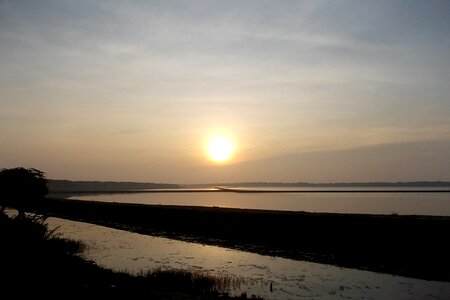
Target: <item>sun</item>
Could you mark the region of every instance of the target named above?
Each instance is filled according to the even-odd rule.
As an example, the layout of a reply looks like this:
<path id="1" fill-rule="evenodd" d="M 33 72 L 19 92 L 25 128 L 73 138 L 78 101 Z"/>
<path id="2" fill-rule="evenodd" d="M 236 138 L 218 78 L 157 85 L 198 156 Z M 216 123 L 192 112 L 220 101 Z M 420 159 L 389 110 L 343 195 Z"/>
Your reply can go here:
<path id="1" fill-rule="evenodd" d="M 234 151 L 233 146 L 231 142 L 228 138 L 221 136 L 216 136 L 209 141 L 208 146 L 208 154 L 211 160 L 215 161 L 216 162 L 224 162 L 230 159 Z"/>

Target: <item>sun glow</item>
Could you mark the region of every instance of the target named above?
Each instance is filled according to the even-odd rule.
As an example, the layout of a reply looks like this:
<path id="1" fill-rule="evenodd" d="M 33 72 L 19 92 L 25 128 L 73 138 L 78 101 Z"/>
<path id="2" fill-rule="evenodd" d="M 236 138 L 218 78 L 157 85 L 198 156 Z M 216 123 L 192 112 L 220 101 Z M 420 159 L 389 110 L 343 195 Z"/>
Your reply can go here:
<path id="1" fill-rule="evenodd" d="M 221 136 L 216 136 L 209 141 L 208 146 L 208 154 L 211 160 L 215 161 L 216 162 L 224 162 L 230 159 L 234 151 L 233 146 L 230 140 L 225 137 Z"/>

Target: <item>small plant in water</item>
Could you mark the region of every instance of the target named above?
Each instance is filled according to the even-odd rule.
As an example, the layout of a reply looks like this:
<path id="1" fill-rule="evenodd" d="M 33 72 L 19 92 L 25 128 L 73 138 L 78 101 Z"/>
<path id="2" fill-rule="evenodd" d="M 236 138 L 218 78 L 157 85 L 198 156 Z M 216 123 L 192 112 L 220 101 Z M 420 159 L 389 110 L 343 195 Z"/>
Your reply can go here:
<path id="1" fill-rule="evenodd" d="M 159 288 L 170 289 L 174 283 L 179 287 L 183 287 L 187 290 L 192 290 L 200 292 L 213 293 L 228 295 L 229 292 L 237 290 L 243 282 L 242 278 L 232 276 L 225 274 L 217 275 L 213 275 L 202 272 L 173 269 L 164 269 L 159 268 L 154 270 L 139 274 L 137 275 L 145 277 L 153 283 L 158 285 Z"/>

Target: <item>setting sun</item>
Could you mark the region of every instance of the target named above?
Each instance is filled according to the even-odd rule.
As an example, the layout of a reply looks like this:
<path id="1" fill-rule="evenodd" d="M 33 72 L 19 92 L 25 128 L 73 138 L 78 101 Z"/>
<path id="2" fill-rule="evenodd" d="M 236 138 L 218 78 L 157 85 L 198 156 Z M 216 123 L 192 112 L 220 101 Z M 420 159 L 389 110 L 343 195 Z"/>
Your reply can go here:
<path id="1" fill-rule="evenodd" d="M 232 154 L 233 154 L 233 146 L 229 139 L 226 138 L 222 136 L 218 136 L 211 139 L 208 144 L 208 154 L 210 158 L 214 161 L 219 162 L 224 162 L 230 159 Z"/>

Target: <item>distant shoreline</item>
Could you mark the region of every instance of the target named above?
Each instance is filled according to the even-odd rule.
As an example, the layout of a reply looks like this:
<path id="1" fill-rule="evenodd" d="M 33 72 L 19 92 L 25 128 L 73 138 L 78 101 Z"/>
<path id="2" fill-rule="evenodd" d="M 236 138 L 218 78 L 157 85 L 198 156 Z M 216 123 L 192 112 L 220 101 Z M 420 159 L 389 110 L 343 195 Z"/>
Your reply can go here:
<path id="1" fill-rule="evenodd" d="M 186 184 L 150 183 L 132 182 L 94 181 L 77 181 L 48 179 L 48 183 L 49 189 L 52 194 L 75 193 L 94 193 L 117 192 L 115 193 L 138 192 L 218 192 L 211 189 L 215 187 L 238 189 L 242 188 L 246 189 L 269 188 L 264 192 L 279 192 L 279 188 L 299 188 L 298 192 L 307 192 L 302 189 L 307 188 L 315 189 L 310 192 L 316 192 L 316 189 L 324 189 L 324 192 L 354 192 L 351 188 L 362 188 L 373 189 L 366 192 L 379 192 L 379 188 L 392 189 L 413 188 L 417 192 L 424 192 L 431 188 L 440 188 L 450 191 L 450 182 L 440 181 L 393 182 L 360 182 L 338 183 L 318 183 L 296 182 L 287 183 L 279 182 L 248 182 L 224 183 Z M 341 191 L 342 188 L 348 188 L 348 191 Z M 333 188 L 337 190 L 328 190 Z"/>
<path id="2" fill-rule="evenodd" d="M 353 190 L 347 189 L 343 190 L 337 189 L 328 189 L 294 190 L 276 190 L 278 189 L 268 190 L 245 189 L 233 188 L 217 187 L 214 189 L 203 189 L 199 188 L 195 189 L 182 189 L 184 188 L 176 189 L 147 189 L 125 190 L 98 190 L 86 191 L 82 190 L 78 191 L 69 191 L 65 190 L 59 191 L 52 191 L 50 195 L 58 195 L 71 194 L 75 195 L 88 194 L 122 194 L 145 193 L 220 193 L 224 192 L 243 193 L 450 193 L 450 189 L 434 190 L 425 189 L 403 190 L 400 189 L 396 190 L 383 189 L 383 190 L 374 189 L 366 190 Z"/>
<path id="3" fill-rule="evenodd" d="M 406 182 L 336 182 L 320 183 L 298 182 L 251 182 L 219 183 L 197 184 L 185 184 L 180 186 L 192 188 L 198 188 L 216 186 L 241 187 L 250 188 L 255 187 L 259 188 L 264 187 L 272 187 L 293 188 L 297 187 L 302 188 L 346 188 L 344 187 L 352 188 L 356 187 L 371 188 L 381 188 L 410 187 L 414 188 L 439 187 L 450 188 L 450 182 L 444 181 L 408 181 Z"/>
<path id="4" fill-rule="evenodd" d="M 36 212 L 64 218 L 107 226 L 139 233 L 226 247 L 263 254 L 381 272 L 430 280 L 450 281 L 450 246 L 445 239 L 450 231 L 450 217 L 318 213 L 210 207 L 129 204 L 61 199 L 46 199 L 42 206 L 33 208 Z"/>

